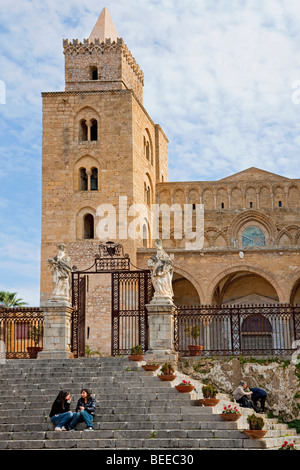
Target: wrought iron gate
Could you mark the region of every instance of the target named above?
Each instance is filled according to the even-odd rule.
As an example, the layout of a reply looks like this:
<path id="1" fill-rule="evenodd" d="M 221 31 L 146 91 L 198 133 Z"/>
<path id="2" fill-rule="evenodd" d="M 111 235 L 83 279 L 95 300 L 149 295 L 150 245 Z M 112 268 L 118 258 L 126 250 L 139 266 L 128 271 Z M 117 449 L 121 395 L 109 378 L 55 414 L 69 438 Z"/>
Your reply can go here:
<path id="1" fill-rule="evenodd" d="M 120 354 L 125 355 L 129 354 L 132 346 L 141 345 L 145 352 L 148 348 L 148 319 L 146 305 L 151 301 L 152 295 L 152 285 L 150 271 L 144 270 L 139 271 L 119 272 L 112 273 L 112 355 L 116 355 Z"/>
<path id="2" fill-rule="evenodd" d="M 72 334 L 72 351 L 75 357 L 85 356 L 85 329 L 87 284 L 89 275 L 111 273 L 111 287 L 112 291 L 111 310 L 112 323 L 111 330 L 111 355 L 130 354 L 131 347 L 140 344 L 145 352 L 148 348 L 148 322 L 146 306 L 152 299 L 153 291 L 150 271 L 136 268 L 131 271 L 131 264 L 129 256 L 123 253 L 123 248 L 120 243 L 108 242 L 99 246 L 99 253 L 95 257 L 94 264 L 88 269 L 84 271 L 73 271 L 72 276 L 72 299 L 73 311 Z"/>

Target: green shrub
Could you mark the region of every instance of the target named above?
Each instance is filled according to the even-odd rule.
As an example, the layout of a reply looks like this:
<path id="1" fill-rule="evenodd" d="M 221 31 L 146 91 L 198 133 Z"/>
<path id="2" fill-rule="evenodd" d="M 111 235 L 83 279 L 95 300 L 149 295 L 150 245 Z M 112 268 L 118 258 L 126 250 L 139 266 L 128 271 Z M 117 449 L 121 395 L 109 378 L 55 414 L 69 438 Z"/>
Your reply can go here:
<path id="1" fill-rule="evenodd" d="M 249 425 L 249 429 L 252 430 L 262 430 L 264 426 L 264 422 L 263 418 L 259 417 L 258 417 L 253 413 L 252 415 L 248 416 L 247 421 Z"/>
<path id="2" fill-rule="evenodd" d="M 214 385 L 209 384 L 202 387 L 203 398 L 215 398 L 218 392 L 213 386 Z"/>

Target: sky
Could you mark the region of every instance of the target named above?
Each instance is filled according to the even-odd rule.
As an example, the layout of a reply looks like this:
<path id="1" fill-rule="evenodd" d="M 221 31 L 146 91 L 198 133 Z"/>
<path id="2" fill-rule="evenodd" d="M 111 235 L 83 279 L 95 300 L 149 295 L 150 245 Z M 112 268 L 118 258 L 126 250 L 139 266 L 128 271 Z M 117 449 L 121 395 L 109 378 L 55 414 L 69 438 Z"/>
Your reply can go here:
<path id="1" fill-rule="evenodd" d="M 299 178 L 300 122 L 300 0 L 106 0 L 104 4 L 99 0 L 0 0 L 0 289 L 16 292 L 31 306 L 39 306 L 40 280 L 42 104 L 41 92 L 64 90 L 64 59 L 62 42 L 64 38 L 82 40 L 89 36 L 103 7 L 108 8 L 119 36 L 123 38 L 145 75 L 144 105 L 154 122 L 161 125 L 169 140 L 169 181 L 196 181 L 220 179 L 253 166 L 291 178 Z"/>

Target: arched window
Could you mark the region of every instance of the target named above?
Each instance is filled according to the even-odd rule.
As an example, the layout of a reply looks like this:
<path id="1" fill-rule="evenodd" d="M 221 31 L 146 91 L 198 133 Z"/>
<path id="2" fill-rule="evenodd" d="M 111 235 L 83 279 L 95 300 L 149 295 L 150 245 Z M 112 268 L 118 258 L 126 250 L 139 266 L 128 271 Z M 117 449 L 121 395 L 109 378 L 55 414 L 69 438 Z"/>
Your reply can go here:
<path id="1" fill-rule="evenodd" d="M 90 131 L 90 140 L 93 141 L 97 141 L 98 139 L 98 125 L 97 120 L 93 119 L 89 122 L 91 122 Z"/>
<path id="2" fill-rule="evenodd" d="M 92 168 L 91 173 L 91 187 L 90 185 L 91 190 L 98 190 L 98 169 L 96 168 Z"/>
<path id="3" fill-rule="evenodd" d="M 84 218 L 84 239 L 94 239 L 94 218 L 92 214 L 86 214 Z"/>
<path id="4" fill-rule="evenodd" d="M 79 186 L 81 191 L 87 191 L 88 189 L 88 178 L 87 173 L 85 168 L 81 168 L 80 171 L 80 184 Z"/>
<path id="5" fill-rule="evenodd" d="M 144 224 L 143 227 L 143 247 L 146 248 L 148 247 L 148 232 L 146 224 Z"/>
<path id="6" fill-rule="evenodd" d="M 90 68 L 90 72 L 91 80 L 98 80 L 98 68 L 95 66 L 94 66 Z"/>
<path id="7" fill-rule="evenodd" d="M 242 349 L 247 350 L 254 350 L 267 349 L 272 350 L 272 327 L 269 321 L 266 317 L 261 314 L 251 314 L 243 321 L 241 330 L 242 334 Z"/>
<path id="8" fill-rule="evenodd" d="M 266 241 L 264 232 L 259 228 L 255 226 L 251 226 L 246 229 L 243 233 L 242 238 L 242 245 L 246 247 L 249 246 L 264 246 L 266 245 Z"/>
<path id="9" fill-rule="evenodd" d="M 82 141 L 87 141 L 88 139 L 88 127 L 86 121 L 87 120 L 82 119 L 79 124 L 79 140 Z"/>

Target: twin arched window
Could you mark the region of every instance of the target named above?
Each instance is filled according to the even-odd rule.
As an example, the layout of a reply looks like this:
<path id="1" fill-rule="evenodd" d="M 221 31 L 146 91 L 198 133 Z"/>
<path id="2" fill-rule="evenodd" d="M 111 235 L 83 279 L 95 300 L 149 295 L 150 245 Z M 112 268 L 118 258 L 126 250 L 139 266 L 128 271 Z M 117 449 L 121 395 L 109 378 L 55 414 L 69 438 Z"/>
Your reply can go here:
<path id="1" fill-rule="evenodd" d="M 95 167 L 88 171 L 87 172 L 86 168 L 80 168 L 79 173 L 79 187 L 81 191 L 91 191 L 98 190 L 98 169 Z"/>
<path id="2" fill-rule="evenodd" d="M 96 119 L 84 120 L 86 119 L 81 119 L 79 125 L 79 141 L 97 141 L 98 139 L 98 122 Z"/>
<path id="3" fill-rule="evenodd" d="M 153 151 L 151 142 L 150 135 L 148 130 L 146 130 L 146 134 L 143 137 L 143 151 L 145 156 L 149 162 L 153 165 Z"/>

